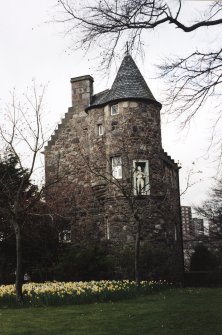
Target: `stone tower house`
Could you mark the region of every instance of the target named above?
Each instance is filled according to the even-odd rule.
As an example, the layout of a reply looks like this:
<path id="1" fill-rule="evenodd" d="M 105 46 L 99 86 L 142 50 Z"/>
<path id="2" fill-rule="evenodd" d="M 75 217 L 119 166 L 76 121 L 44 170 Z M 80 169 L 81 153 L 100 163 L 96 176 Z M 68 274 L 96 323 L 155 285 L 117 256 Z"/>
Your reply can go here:
<path id="1" fill-rule="evenodd" d="M 149 243 L 163 243 L 170 247 L 174 256 L 181 263 L 182 252 L 178 166 L 164 151 L 162 147 L 160 117 L 161 104 L 155 99 L 134 61 L 130 55 L 125 55 L 111 89 L 93 95 L 93 78 L 88 75 L 71 79 L 72 97 L 72 105 L 59 125 L 45 149 L 45 168 L 46 184 L 59 180 L 50 188 L 47 197 L 53 204 L 55 209 L 65 218 L 66 226 L 64 230 L 71 230 L 71 239 L 73 243 L 80 243 L 89 239 L 102 241 L 107 240 L 116 245 L 133 244 L 138 237 L 142 244 Z"/>

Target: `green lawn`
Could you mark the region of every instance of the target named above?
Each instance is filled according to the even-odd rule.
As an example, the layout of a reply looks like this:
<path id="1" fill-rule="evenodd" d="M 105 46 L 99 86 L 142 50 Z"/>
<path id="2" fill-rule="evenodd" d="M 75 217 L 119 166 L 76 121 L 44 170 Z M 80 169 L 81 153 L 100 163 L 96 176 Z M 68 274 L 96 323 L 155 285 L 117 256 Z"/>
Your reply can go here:
<path id="1" fill-rule="evenodd" d="M 169 290 L 162 293 L 155 293 L 142 297 L 111 303 L 101 303 L 86 305 L 78 305 L 59 307 L 50 307 L 15 309 L 0 309 L 0 335 L 69 335 L 73 334 L 84 335 L 96 335 L 109 334 L 116 335 L 120 334 L 133 335 L 185 335 L 207 335 L 222 335 L 222 289 L 213 288 L 211 289 L 179 289 Z"/>

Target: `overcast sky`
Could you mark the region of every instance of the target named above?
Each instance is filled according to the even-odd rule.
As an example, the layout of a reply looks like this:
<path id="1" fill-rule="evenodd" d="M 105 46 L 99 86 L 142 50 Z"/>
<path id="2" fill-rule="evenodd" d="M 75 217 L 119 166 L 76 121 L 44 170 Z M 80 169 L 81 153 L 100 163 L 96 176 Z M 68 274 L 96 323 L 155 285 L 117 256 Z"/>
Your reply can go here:
<path id="1" fill-rule="evenodd" d="M 0 20 L 1 24 L 0 35 L 1 50 L 0 55 L 0 111 L 2 120 L 3 107 L 9 100 L 9 92 L 15 87 L 18 92 L 24 92 L 27 86 L 31 85 L 33 78 L 40 84 L 47 85 L 47 92 L 45 98 L 45 109 L 50 127 L 54 129 L 71 104 L 70 77 L 89 74 L 94 77 L 94 89 L 95 93 L 110 87 L 116 74 L 115 67 L 109 77 L 104 78 L 103 73 L 99 72 L 98 61 L 94 58 L 99 54 L 99 50 L 95 50 L 84 58 L 82 51 L 74 52 L 69 51 L 70 42 L 69 38 L 65 38 L 62 32 L 62 26 L 50 22 L 57 13 L 56 0 L 9 0 L 5 1 L 1 0 Z M 208 189 L 216 172 L 216 165 L 213 161 L 213 155 L 206 154 L 209 123 L 204 115 L 199 115 L 194 120 L 190 129 L 184 132 L 179 131 L 176 123 L 167 124 L 163 119 L 162 126 L 163 148 L 173 158 L 182 164 L 181 175 L 181 188 L 183 190 L 187 173 L 195 162 L 194 171 L 202 170 L 202 174 L 196 174 L 193 181 L 201 179 L 203 180 L 191 188 L 182 199 L 182 205 L 198 204 L 205 198 Z M 162 58 L 175 54 L 182 54 L 196 47 L 214 43 L 220 33 L 216 30 L 209 30 L 187 34 L 177 31 L 170 26 L 166 26 L 146 35 L 145 44 L 145 60 L 138 58 L 136 62 L 156 99 L 162 103 L 164 98 L 164 85 L 161 79 L 156 79 L 156 64 L 160 63 Z M 193 15 L 197 15 L 202 2 L 193 2 L 186 1 L 186 21 Z M 121 58 L 117 63 L 117 68 L 120 64 Z M 194 9 L 191 14 L 191 5 Z"/>

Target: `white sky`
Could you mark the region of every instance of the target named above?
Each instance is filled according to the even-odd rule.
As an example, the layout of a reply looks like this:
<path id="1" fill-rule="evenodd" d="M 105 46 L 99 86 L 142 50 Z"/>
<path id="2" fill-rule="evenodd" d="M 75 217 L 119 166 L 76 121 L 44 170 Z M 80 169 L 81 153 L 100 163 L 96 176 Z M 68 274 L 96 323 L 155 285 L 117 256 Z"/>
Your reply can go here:
<path id="1" fill-rule="evenodd" d="M 71 104 L 70 78 L 82 75 L 89 74 L 94 77 L 94 89 L 95 93 L 110 87 L 116 73 L 114 69 L 109 78 L 104 78 L 103 74 L 98 70 L 96 57 L 100 50 L 96 50 L 84 57 L 82 52 L 68 52 L 69 39 L 64 37 L 61 26 L 49 22 L 56 13 L 56 0 L 22 0 L 18 1 L 12 0 L 0 0 L 0 20 L 1 24 L 0 35 L 0 44 L 1 48 L 0 55 L 0 120 L 2 119 L 3 107 L 9 100 L 9 93 L 14 87 L 21 93 L 25 91 L 27 86 L 31 86 L 31 82 L 34 77 L 39 84 L 48 84 L 47 93 L 45 99 L 47 120 L 53 130 Z M 188 132 L 179 132 L 176 123 L 167 124 L 162 122 L 163 147 L 174 160 L 182 163 L 181 176 L 181 189 L 183 189 L 187 172 L 195 161 L 194 171 L 202 170 L 202 173 L 194 176 L 193 181 L 201 179 L 203 180 L 191 188 L 181 200 L 183 205 L 199 204 L 205 197 L 209 186 L 212 182 L 211 178 L 216 172 L 212 157 L 205 154 L 207 145 L 209 123 L 203 115 L 198 115 Z M 145 60 L 135 59 L 138 65 L 156 99 L 163 103 L 163 92 L 164 88 L 163 81 L 159 79 L 153 79 L 156 74 L 155 65 L 165 56 L 182 54 L 198 46 L 204 46 L 215 43 L 221 33 L 212 29 L 186 34 L 169 26 L 164 26 L 154 32 L 147 34 L 145 40 Z M 201 1 L 193 2 L 186 1 L 186 17 L 188 21 L 191 16 L 198 13 L 199 6 L 203 6 Z M 195 8 L 191 14 L 191 7 Z"/>

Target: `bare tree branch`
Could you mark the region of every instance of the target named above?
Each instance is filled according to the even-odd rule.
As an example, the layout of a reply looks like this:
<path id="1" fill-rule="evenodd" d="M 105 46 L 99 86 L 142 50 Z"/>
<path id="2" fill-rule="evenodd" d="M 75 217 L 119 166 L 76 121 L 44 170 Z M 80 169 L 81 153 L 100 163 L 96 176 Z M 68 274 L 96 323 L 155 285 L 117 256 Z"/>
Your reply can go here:
<path id="1" fill-rule="evenodd" d="M 222 26 L 222 6 L 220 1 L 211 2 L 208 6 L 204 6 L 199 16 L 193 20 L 191 17 L 188 24 L 184 15 L 185 3 L 180 0 L 173 1 L 157 0 L 94 0 L 88 1 L 60 0 L 57 7 L 62 11 L 55 21 L 65 24 L 65 32 L 74 39 L 75 48 L 88 49 L 97 47 L 100 52 L 102 69 L 109 67 L 116 54 L 120 51 L 123 53 L 127 40 L 131 51 L 141 53 L 143 49 L 143 42 L 147 35 L 143 32 L 150 32 L 163 25 L 167 28 L 168 24 L 186 33 Z M 184 57 L 171 58 L 166 60 L 159 68 L 161 77 L 165 78 L 167 83 L 166 108 L 166 113 L 174 118 L 180 120 L 182 127 L 188 126 L 195 116 L 198 111 L 203 109 L 208 101 L 221 99 L 222 75 L 222 50 L 220 46 L 209 49 L 209 45 L 207 45 L 207 50 L 196 50 Z M 220 137 L 214 139 L 218 153 L 221 149 L 219 143 L 222 138 L 218 135 Z M 219 129 L 219 122 L 212 123 Z"/>

